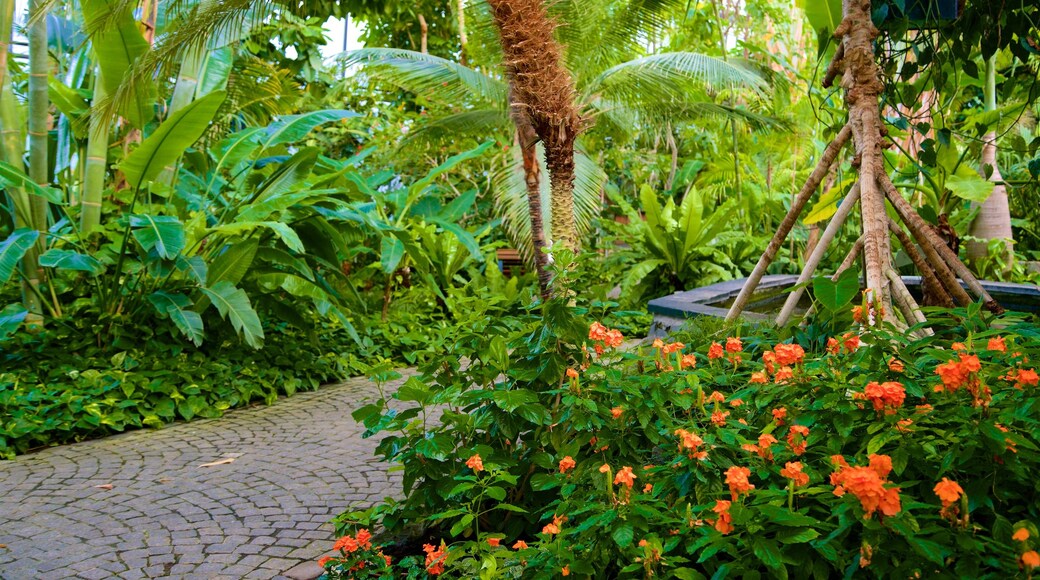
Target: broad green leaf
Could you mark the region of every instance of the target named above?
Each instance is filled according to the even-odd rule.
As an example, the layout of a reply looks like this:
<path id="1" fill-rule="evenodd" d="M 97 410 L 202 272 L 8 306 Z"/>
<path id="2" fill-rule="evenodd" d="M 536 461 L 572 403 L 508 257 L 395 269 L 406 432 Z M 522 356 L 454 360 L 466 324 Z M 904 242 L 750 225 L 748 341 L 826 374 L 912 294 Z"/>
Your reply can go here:
<path id="1" fill-rule="evenodd" d="M 318 153 L 317 148 L 305 148 L 294 155 L 286 161 L 260 186 L 250 202 L 250 206 L 257 204 L 262 204 L 287 192 L 302 187 L 317 159 Z"/>
<path id="2" fill-rule="evenodd" d="M 208 268 L 204 259 L 200 256 L 193 256 L 189 258 L 182 255 L 177 256 L 175 265 L 178 271 L 188 273 L 189 277 L 200 284 L 205 284 L 206 282 Z"/>
<path id="3" fill-rule="evenodd" d="M 306 190 L 283 194 L 267 199 L 263 202 L 251 204 L 241 211 L 235 219 L 242 222 L 266 220 L 273 214 L 303 202 L 311 204 L 330 199 L 327 197 L 333 190 L 322 189 L 318 190 L 306 189 Z"/>
<path id="4" fill-rule="evenodd" d="M 258 228 L 267 228 L 273 232 L 293 251 L 302 253 L 305 252 L 305 247 L 296 232 L 288 225 L 282 222 L 268 221 L 262 221 L 258 222 L 238 222 L 229 224 L 225 224 L 212 229 L 213 232 L 228 235 L 237 235 L 252 231 Z"/>
<path id="5" fill-rule="evenodd" d="M 146 252 L 154 249 L 162 259 L 172 260 L 185 248 L 185 233 L 184 228 L 180 221 L 174 216 L 158 216 L 143 214 L 145 215 L 131 215 L 129 219 L 132 230 L 132 234 Z"/>
<path id="6" fill-rule="evenodd" d="M 236 285 L 247 273 L 257 252 L 259 241 L 255 237 L 232 244 L 224 246 L 211 262 L 206 280 L 207 286 L 213 286 L 221 282 L 228 282 Z"/>
<path id="7" fill-rule="evenodd" d="M 358 113 L 345 110 L 322 110 L 302 114 L 285 116 L 267 126 L 261 148 L 266 149 L 275 145 L 299 141 L 315 128 L 323 124 L 341 119 L 359 117 Z"/>
<path id="8" fill-rule="evenodd" d="M 760 537 L 754 537 L 752 540 L 752 549 L 755 555 L 771 570 L 775 570 L 783 566 L 782 557 L 778 544 L 772 540 Z"/>
<path id="9" fill-rule="evenodd" d="M 796 527 L 807 526 L 811 527 L 820 525 L 820 521 L 808 516 L 789 510 L 784 507 L 769 505 L 763 505 L 759 507 L 759 511 L 766 519 L 769 523 L 781 526 L 792 526 Z"/>
<path id="10" fill-rule="evenodd" d="M 974 173 L 967 175 L 954 174 L 947 177 L 944 185 L 955 195 L 960 198 L 977 203 L 984 203 L 992 193 L 995 187 L 995 182 L 989 181 Z"/>
<path id="11" fill-rule="evenodd" d="M 89 272 L 93 275 L 99 274 L 105 269 L 101 262 L 92 256 L 69 250 L 55 249 L 51 249 L 39 256 L 39 264 L 42 266 L 69 270 Z"/>
<path id="12" fill-rule="evenodd" d="M 14 231 L 0 244 L 0 285 L 6 284 L 9 280 L 17 267 L 18 263 L 33 246 L 39 236 L 39 231 L 32 229 L 22 228 Z"/>
<path id="13" fill-rule="evenodd" d="M 74 135 L 80 139 L 86 138 L 88 127 L 78 122 L 89 109 L 91 105 L 82 91 L 69 87 L 53 76 L 48 79 L 48 97 L 55 107 L 59 111 L 74 122 L 70 123 Z"/>
<path id="14" fill-rule="evenodd" d="M 826 309 L 832 312 L 836 312 L 851 302 L 859 292 L 859 278 L 858 271 L 854 269 L 847 269 L 839 278 L 837 282 L 831 281 L 830 277 L 818 276 L 812 279 L 814 295 Z"/>
<path id="15" fill-rule="evenodd" d="M 383 271 L 388 274 L 393 274 L 404 255 L 405 251 L 405 245 L 400 239 L 393 235 L 383 235 L 381 242 L 381 263 Z"/>
<path id="16" fill-rule="evenodd" d="M 232 168 L 244 160 L 259 148 L 258 140 L 264 132 L 263 128 L 251 127 L 237 132 L 218 143 L 216 147 L 210 149 L 211 154 L 216 162 L 214 166 L 214 175 L 222 170 Z"/>
<path id="17" fill-rule="evenodd" d="M 634 539 L 634 531 L 633 526 L 629 523 L 623 523 L 613 531 L 612 536 L 613 540 L 622 548 L 626 548 L 631 544 Z"/>
<path id="18" fill-rule="evenodd" d="M 0 341 L 4 340 L 19 328 L 21 324 L 27 316 L 28 312 L 24 306 L 20 304 L 10 304 L 0 311 Z"/>
<path id="19" fill-rule="evenodd" d="M 172 164 L 190 147 L 198 140 L 208 127 L 216 112 L 225 99 L 226 93 L 222 91 L 216 91 L 191 103 L 171 116 L 118 165 L 133 188 L 138 189 L 144 184 L 154 179 L 163 169 Z"/>
<path id="20" fill-rule="evenodd" d="M 685 235 L 683 253 L 687 255 L 694 251 L 697 247 L 705 241 L 701 239 L 702 232 L 701 223 L 703 211 L 703 205 L 699 191 L 695 187 L 691 187 L 685 196 L 680 206 L 680 233 L 684 231 Z"/>
<path id="21" fill-rule="evenodd" d="M 253 309 L 245 292 L 227 281 L 223 281 L 210 288 L 202 288 L 202 292 L 210 299 L 217 308 L 222 318 L 231 322 L 232 326 L 249 345 L 257 349 L 261 348 L 264 334 L 258 315 Z"/>
<path id="22" fill-rule="evenodd" d="M 819 33 L 826 34 L 832 33 L 840 23 L 842 16 L 842 4 L 841 0 L 797 0 L 797 4 L 805 13 L 814 29 Z"/>
<path id="23" fill-rule="evenodd" d="M 114 95 L 122 83 L 124 77 L 138 59 L 150 51 L 150 44 L 144 39 L 128 4 L 110 0 L 82 0 L 81 6 L 87 31 L 101 70 L 106 94 Z M 120 109 L 120 114 L 129 120 L 134 127 L 141 128 L 154 116 L 153 108 L 155 89 L 151 82 L 139 81 L 134 87 L 131 98 L 126 106 Z M 113 14 L 113 9 L 121 9 L 120 13 Z"/>
<path id="24" fill-rule="evenodd" d="M 433 169 L 422 178 L 413 183 L 408 189 L 409 198 L 414 199 L 421 195 L 426 189 L 431 184 L 441 175 L 453 169 L 462 162 L 481 156 L 494 144 L 494 141 L 487 141 L 476 148 L 460 153 L 449 158 L 443 163 Z"/>
<path id="25" fill-rule="evenodd" d="M 190 299 L 186 296 L 181 294 L 174 294 L 160 291 L 149 294 L 148 299 L 160 314 L 168 315 L 177 328 L 197 346 L 201 346 L 204 336 L 203 320 L 199 314 L 190 308 L 192 304 Z"/>
<path id="26" fill-rule="evenodd" d="M 838 202 L 843 196 L 845 190 L 843 184 L 839 184 L 821 196 L 815 205 L 810 210 L 802 221 L 806 225 L 810 225 L 830 218 L 836 213 Z"/>
<path id="27" fill-rule="evenodd" d="M 46 199 L 48 202 L 59 205 L 63 203 L 63 196 L 60 190 L 50 187 L 44 187 L 39 185 L 31 179 L 22 171 L 6 162 L 0 161 L 0 186 L 20 188 L 30 194 Z"/>
<path id="28" fill-rule="evenodd" d="M 439 219 L 431 219 L 431 222 L 436 224 L 446 231 L 454 235 L 458 240 L 469 252 L 474 259 L 480 260 L 483 256 L 480 245 L 472 234 L 457 224 Z"/>
<path id="29" fill-rule="evenodd" d="M 233 64 L 233 50 L 228 46 L 209 51 L 202 65 L 195 94 L 196 99 L 218 90 L 225 90 Z"/>

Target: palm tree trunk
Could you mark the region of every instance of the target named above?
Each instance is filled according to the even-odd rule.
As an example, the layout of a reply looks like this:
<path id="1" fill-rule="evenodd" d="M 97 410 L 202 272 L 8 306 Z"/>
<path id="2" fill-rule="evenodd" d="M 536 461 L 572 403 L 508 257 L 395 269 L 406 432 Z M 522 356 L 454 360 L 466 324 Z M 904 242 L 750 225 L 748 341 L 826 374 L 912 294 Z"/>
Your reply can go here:
<path id="1" fill-rule="evenodd" d="M 993 169 L 988 179 L 997 183 L 991 194 L 981 206 L 973 203 L 973 207 L 979 207 L 979 212 L 970 229 L 970 235 L 982 241 L 968 241 L 967 254 L 969 259 L 976 260 L 986 257 L 988 253 L 988 241 L 996 239 L 1006 240 L 1004 261 L 1009 269 L 1014 255 L 1011 245 L 1013 237 L 1007 190 L 1002 182 L 1002 177 L 997 165 L 996 130 L 987 133 L 983 139 L 980 170 L 985 178 L 986 165 Z M 996 111 L 996 75 L 995 54 L 986 60 L 985 111 Z"/>
<path id="2" fill-rule="evenodd" d="M 86 160 L 81 200 L 81 216 L 80 229 L 83 235 L 89 234 L 91 230 L 100 224 L 102 198 L 105 181 L 108 145 L 108 125 L 102 122 L 96 121 L 91 124 L 86 153 Z M 99 103 L 105 96 L 105 92 L 101 69 L 97 67 L 95 72 L 93 100 L 94 104 Z"/>
<path id="3" fill-rule="evenodd" d="M 547 245 L 542 217 L 541 190 L 540 186 L 541 170 L 538 160 L 537 149 L 538 137 L 530 120 L 521 107 L 513 105 L 510 110 L 510 115 L 517 129 L 517 137 L 522 157 L 525 183 L 527 190 L 533 257 L 538 277 L 540 292 L 543 298 L 548 299 L 551 279 L 551 273 L 548 267 L 548 256 L 545 251 Z"/>
<path id="4" fill-rule="evenodd" d="M 467 66 L 467 61 L 468 39 L 466 28 L 465 13 L 465 0 L 457 0 L 457 15 L 460 44 L 460 64 Z"/>
<path id="5" fill-rule="evenodd" d="M 423 55 L 428 53 L 428 26 L 424 16 L 425 15 L 419 14 L 418 19 L 420 26 L 420 31 L 421 35 L 420 40 L 420 51 Z"/>
<path id="6" fill-rule="evenodd" d="M 575 252 L 581 248 L 574 213 L 574 144 L 583 123 L 575 103 L 576 93 L 573 80 L 562 64 L 562 50 L 554 37 L 555 22 L 549 17 L 541 0 L 489 0 L 495 23 L 501 36 L 505 67 L 511 81 L 514 106 L 523 108 L 538 136 L 544 144 L 550 181 L 552 218 L 551 229 L 554 241 Z"/>

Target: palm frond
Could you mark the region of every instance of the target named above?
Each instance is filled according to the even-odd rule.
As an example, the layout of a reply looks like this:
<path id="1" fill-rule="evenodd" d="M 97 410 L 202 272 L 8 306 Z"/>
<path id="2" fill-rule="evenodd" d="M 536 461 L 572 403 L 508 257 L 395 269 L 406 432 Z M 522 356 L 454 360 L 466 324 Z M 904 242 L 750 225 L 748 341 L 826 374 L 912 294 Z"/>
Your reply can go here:
<path id="1" fill-rule="evenodd" d="M 518 152 L 514 152 L 492 177 L 492 189 L 497 213 L 502 217 L 507 236 L 528 264 L 533 265 L 533 246 L 527 192 L 522 163 Z M 580 235 L 587 232 L 594 218 L 598 216 L 601 208 L 601 193 L 607 179 L 605 172 L 591 157 L 579 150 L 575 155 L 575 184 L 574 188 L 575 218 Z M 550 189 L 543 147 L 540 142 L 537 146 L 542 176 L 540 183 L 542 222 L 546 230 L 546 239 L 552 241 L 549 229 L 551 221 Z"/>
<path id="2" fill-rule="evenodd" d="M 363 65 L 365 73 L 371 77 L 388 82 L 407 91 L 435 100 L 455 104 L 464 100 L 476 101 L 506 107 L 509 88 L 505 82 L 449 60 L 415 51 L 391 48 L 365 48 L 343 54 L 339 59 L 341 66 Z"/>
<path id="3" fill-rule="evenodd" d="M 410 132 L 407 138 L 403 140 L 402 146 L 408 146 L 416 143 L 452 140 L 461 135 L 479 135 L 486 136 L 502 131 L 509 131 L 512 126 L 512 122 L 507 112 L 501 109 L 479 109 L 452 114 L 437 118 L 423 124 Z"/>
<path id="4" fill-rule="evenodd" d="M 600 94 L 608 99 L 626 100 L 634 94 L 663 99 L 681 100 L 683 94 L 694 87 L 700 87 L 709 91 L 736 90 L 745 89 L 761 95 L 767 91 L 767 85 L 763 77 L 752 68 L 735 61 L 729 61 L 693 52 L 672 52 L 643 57 L 618 64 L 606 70 L 590 82 L 583 90 L 586 95 Z"/>

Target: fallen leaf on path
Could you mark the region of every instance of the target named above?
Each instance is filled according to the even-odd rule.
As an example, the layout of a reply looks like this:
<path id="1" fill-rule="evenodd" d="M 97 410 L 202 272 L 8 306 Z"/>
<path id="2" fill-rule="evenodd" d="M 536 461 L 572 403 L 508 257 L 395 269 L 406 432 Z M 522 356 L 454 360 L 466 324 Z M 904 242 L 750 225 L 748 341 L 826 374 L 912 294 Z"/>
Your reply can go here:
<path id="1" fill-rule="evenodd" d="M 236 458 L 232 457 L 228 457 L 223 459 L 199 465 L 199 467 L 209 467 L 222 465 L 229 464 L 235 461 Z"/>
<path id="2" fill-rule="evenodd" d="M 111 484 L 99 484 L 101 485 L 96 485 L 92 487 L 108 490 L 114 489 L 112 488 L 115 487 Z"/>

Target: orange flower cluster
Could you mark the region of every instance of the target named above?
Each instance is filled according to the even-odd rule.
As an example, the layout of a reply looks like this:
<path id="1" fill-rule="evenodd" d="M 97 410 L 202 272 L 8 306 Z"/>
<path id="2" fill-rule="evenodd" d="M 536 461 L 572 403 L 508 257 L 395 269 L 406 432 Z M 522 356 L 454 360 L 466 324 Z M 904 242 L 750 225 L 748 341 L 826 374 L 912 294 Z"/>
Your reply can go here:
<path id="1" fill-rule="evenodd" d="M 955 505 L 964 493 L 964 490 L 955 482 L 943 477 L 941 481 L 934 486 L 933 490 L 940 499 L 942 506 L 939 514 L 943 517 L 952 520 L 957 519 L 959 508 Z"/>
<path id="2" fill-rule="evenodd" d="M 729 411 L 716 411 L 711 415 L 711 420 L 713 424 L 719 427 L 722 427 L 726 425 L 727 419 L 730 413 Z"/>
<path id="3" fill-rule="evenodd" d="M 718 359 L 723 358 L 724 354 L 723 348 L 721 344 L 717 342 L 712 342 L 709 348 L 708 353 L 708 359 Z"/>
<path id="4" fill-rule="evenodd" d="M 940 377 L 946 390 L 952 392 L 957 390 L 968 382 L 972 374 L 978 372 L 981 368 L 981 364 L 977 356 L 973 355 L 959 354 L 959 360 L 946 362 L 937 366 L 935 371 Z"/>
<path id="5" fill-rule="evenodd" d="M 731 494 L 732 500 L 736 501 L 739 495 L 749 493 L 755 486 L 749 483 L 748 478 L 751 470 L 745 467 L 732 466 L 725 473 L 725 481 L 729 487 Z"/>
<path id="6" fill-rule="evenodd" d="M 1037 386 L 1040 382 L 1040 375 L 1033 369 L 1017 369 L 1014 371 L 1009 371 L 1009 372 L 1005 379 L 1015 383 L 1014 388 L 1021 390 L 1026 386 Z"/>
<path id="7" fill-rule="evenodd" d="M 733 531 L 732 516 L 729 512 L 731 505 L 731 501 L 721 500 L 717 500 L 716 505 L 712 511 L 718 514 L 718 519 L 715 521 L 714 526 L 716 530 L 725 535 Z"/>
<path id="8" fill-rule="evenodd" d="M 570 456 L 565 456 L 559 463 L 559 472 L 562 474 L 576 467 L 576 461 Z"/>
<path id="9" fill-rule="evenodd" d="M 843 349 L 848 354 L 854 353 L 861 345 L 860 337 L 852 333 L 845 333 L 842 337 L 840 341 L 836 338 L 832 337 L 828 338 L 826 347 L 828 352 L 833 355 L 837 355 L 841 353 Z"/>
<path id="10" fill-rule="evenodd" d="M 766 372 L 762 371 L 753 372 L 749 381 L 749 384 L 768 384 L 768 378 Z"/>
<path id="11" fill-rule="evenodd" d="M 774 383 L 778 384 L 782 384 L 788 381 L 793 378 L 794 374 L 792 368 L 787 366 L 781 366 L 777 371 L 774 377 Z"/>
<path id="12" fill-rule="evenodd" d="M 677 429 L 674 434 L 680 437 L 679 446 L 679 453 L 688 452 L 690 459 L 706 460 L 708 455 L 707 451 L 699 450 L 700 446 L 704 444 L 704 440 L 695 434 L 682 429 Z"/>
<path id="13" fill-rule="evenodd" d="M 807 439 L 810 433 L 809 428 L 801 425 L 792 425 L 789 430 L 786 440 L 792 451 L 796 456 L 800 456 L 805 452 L 807 445 Z"/>
<path id="14" fill-rule="evenodd" d="M 680 369 L 681 370 L 689 368 L 696 368 L 696 356 L 693 354 L 686 354 L 681 357 L 679 365 Z"/>
<path id="15" fill-rule="evenodd" d="M 905 369 L 905 366 L 903 362 L 896 358 L 892 358 L 888 363 L 888 367 L 892 372 L 899 373 L 903 373 Z"/>
<path id="16" fill-rule="evenodd" d="M 578 371 L 572 368 L 568 368 L 566 371 L 566 376 L 571 379 L 575 379 L 579 377 L 579 375 Z"/>
<path id="17" fill-rule="evenodd" d="M 426 557 L 425 564 L 427 572 L 431 575 L 438 575 L 444 572 L 447 553 L 443 544 L 439 547 L 435 548 L 433 545 L 425 544 L 422 549 L 426 552 Z"/>
<path id="18" fill-rule="evenodd" d="M 1027 568 L 1031 572 L 1033 568 L 1040 567 L 1040 555 L 1034 550 L 1026 550 L 1019 559 L 1020 566 Z M 1028 529 L 1024 527 L 1018 529 L 1012 536 L 1013 540 L 1023 543 L 1022 549 L 1030 547 L 1027 542 L 1030 537 L 1030 533 Z"/>
<path id="19" fill-rule="evenodd" d="M 804 360 L 805 352 L 801 346 L 795 343 L 782 343 L 775 346 L 773 350 L 775 356 L 776 362 L 783 366 L 793 366 L 800 363 Z"/>
<path id="20" fill-rule="evenodd" d="M 847 493 L 854 495 L 860 502 L 868 519 L 878 510 L 885 516 L 893 516 L 901 511 L 901 505 L 898 487 L 886 488 L 885 484 L 889 483 L 886 478 L 893 468 L 890 456 L 871 454 L 869 466 L 851 467 L 841 455 L 832 456 L 832 460 L 840 469 L 830 475 L 830 483 L 835 486 L 834 494 L 839 497 Z"/>
<path id="21" fill-rule="evenodd" d="M 808 484 L 809 480 L 809 476 L 801 470 L 804 468 L 801 462 L 787 462 L 784 469 L 780 470 L 780 475 L 791 480 L 794 486 L 803 486 Z"/>
<path id="22" fill-rule="evenodd" d="M 588 338 L 596 342 L 594 348 L 598 355 L 602 355 L 605 347 L 618 348 L 623 344 L 624 338 L 620 331 L 613 329 L 609 329 L 598 322 L 594 322 L 590 327 Z"/>
<path id="23" fill-rule="evenodd" d="M 989 339 L 987 345 L 987 350 L 991 351 L 995 351 L 1003 353 L 1007 353 L 1007 348 L 1005 338 L 1000 336 Z"/>
<path id="24" fill-rule="evenodd" d="M 615 407 L 611 409 L 611 414 L 614 419 L 618 419 L 622 416 L 624 411 L 622 407 Z"/>
<path id="25" fill-rule="evenodd" d="M 500 546 L 501 538 L 489 538 L 488 537 L 487 542 L 490 547 L 498 547 Z"/>
<path id="26" fill-rule="evenodd" d="M 472 469 L 478 473 L 484 470 L 482 459 L 479 454 L 475 454 L 466 461 L 466 466 Z"/>
<path id="27" fill-rule="evenodd" d="M 346 535 L 338 539 L 332 548 L 335 550 L 340 550 L 347 554 L 355 552 L 359 549 L 365 549 L 367 550 L 372 548 L 371 540 L 372 536 L 366 528 L 358 531 L 356 537 Z"/>
<path id="28" fill-rule="evenodd" d="M 728 337 L 726 341 L 726 351 L 732 354 L 736 354 L 742 352 L 743 348 L 741 339 L 737 337 Z"/>
<path id="29" fill-rule="evenodd" d="M 905 389 L 901 383 L 895 382 L 887 382 L 883 383 L 871 382 L 865 386 L 863 393 L 856 393 L 853 398 L 869 400 L 876 411 L 880 411 L 884 410 L 885 414 L 894 414 L 903 403 L 906 395 Z"/>
<path id="30" fill-rule="evenodd" d="M 623 466 L 617 473 L 614 479 L 614 484 L 617 485 L 622 484 L 626 486 L 630 489 L 634 486 L 634 481 L 637 477 L 630 466 Z"/>
<path id="31" fill-rule="evenodd" d="M 770 434 L 763 434 L 759 437 L 757 445 L 751 444 L 746 444 L 742 446 L 743 449 L 752 453 L 757 453 L 760 457 L 769 461 L 773 461 L 773 454 L 771 448 L 772 445 L 779 442 L 776 438 Z"/>
<path id="32" fill-rule="evenodd" d="M 568 519 L 564 516 L 560 516 L 554 515 L 551 523 L 547 524 L 543 527 L 542 534 L 552 535 L 559 534 L 561 529 L 560 526 Z"/>
<path id="33" fill-rule="evenodd" d="M 783 425 L 785 419 L 787 415 L 787 411 L 785 407 L 780 407 L 772 410 L 772 415 L 777 426 Z"/>
<path id="34" fill-rule="evenodd" d="M 527 549 L 528 547 L 527 543 L 525 541 L 519 540 L 512 546 L 512 549 L 517 550 Z"/>

